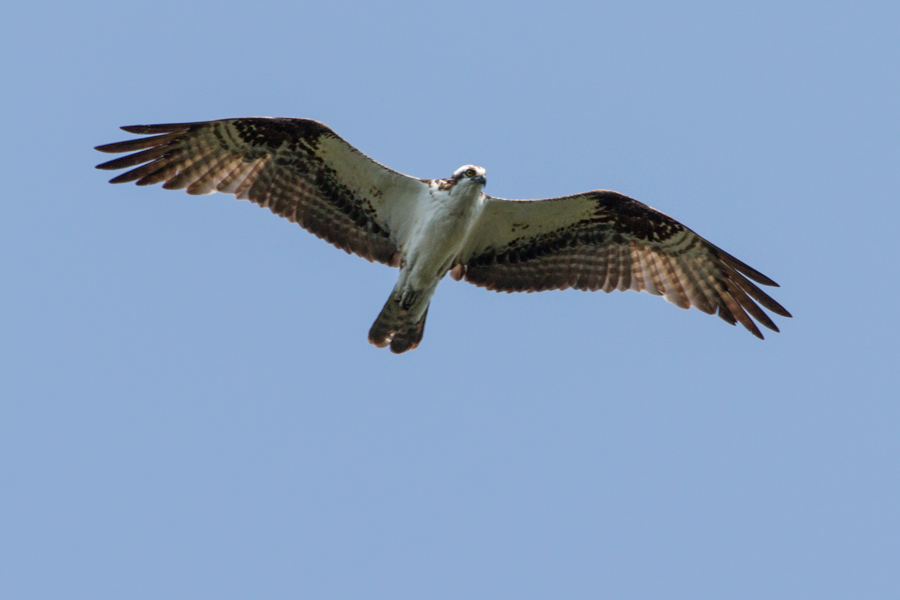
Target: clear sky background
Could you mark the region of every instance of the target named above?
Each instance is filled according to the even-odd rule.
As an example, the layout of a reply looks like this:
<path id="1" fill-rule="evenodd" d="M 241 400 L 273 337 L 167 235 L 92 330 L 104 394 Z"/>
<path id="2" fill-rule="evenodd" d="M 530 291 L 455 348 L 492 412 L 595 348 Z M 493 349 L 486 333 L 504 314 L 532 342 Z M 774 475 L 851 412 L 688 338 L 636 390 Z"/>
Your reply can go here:
<path id="1" fill-rule="evenodd" d="M 8 2 L 0 19 L 3 203 L 0 239 L 0 597 L 21 599 L 444 598 L 900 598 L 900 350 L 900 241 L 900 9 L 896 2 L 203 2 L 117 2 Z M 421 347 L 400 357 L 368 345 L 366 335 L 398 272 L 343 253 L 268 211 L 230 198 L 108 184 L 94 145 L 130 138 L 117 126 L 258 115 L 309 117 L 324 121 L 363 152 L 404 173 L 441 178 L 467 162 L 488 168 L 488 194 L 511 198 L 549 197 L 599 188 L 618 190 L 668 213 L 783 285 L 772 294 L 794 314 L 763 342 L 697 310 L 683 311 L 649 294 L 558 292 L 506 296 L 447 279 L 437 290 Z"/>

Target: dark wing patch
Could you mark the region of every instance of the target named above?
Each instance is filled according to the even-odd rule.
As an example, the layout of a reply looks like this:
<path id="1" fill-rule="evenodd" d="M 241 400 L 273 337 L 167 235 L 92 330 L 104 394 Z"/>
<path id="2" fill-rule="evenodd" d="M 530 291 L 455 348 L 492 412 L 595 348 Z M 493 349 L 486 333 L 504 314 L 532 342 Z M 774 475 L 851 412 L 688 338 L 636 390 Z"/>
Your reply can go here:
<path id="1" fill-rule="evenodd" d="M 382 193 L 375 181 L 365 189 L 361 189 L 359 173 L 373 172 L 378 177 L 406 178 L 379 165 L 354 149 L 324 124 L 308 119 L 244 118 L 206 122 L 122 127 L 127 132 L 151 136 L 97 147 L 98 151 L 111 153 L 128 152 L 134 153 L 102 164 L 96 168 L 107 170 L 132 169 L 112 179 L 111 183 L 136 182 L 137 186 L 162 183 L 165 189 L 184 189 L 190 194 L 228 193 L 270 209 L 274 213 L 296 223 L 345 251 L 387 264 L 392 264 L 398 246 L 388 229 L 387 219 L 372 206 L 372 198 Z M 327 143 L 335 158 L 329 162 L 324 156 L 323 143 Z"/>
<path id="2" fill-rule="evenodd" d="M 707 241 L 674 219 L 639 202 L 615 192 L 595 191 L 583 195 L 544 201 L 505 201 L 491 198 L 497 208 L 487 218 L 503 219 L 505 214 L 515 214 L 515 218 L 504 224 L 509 232 L 522 222 L 524 210 L 547 210 L 547 202 L 557 202 L 556 210 L 566 210 L 568 205 L 580 215 L 576 220 L 552 230 L 530 235 L 523 233 L 498 245 L 490 245 L 463 259 L 463 276 L 469 282 L 495 291 L 524 292 L 571 288 L 596 291 L 635 290 L 663 296 L 673 304 L 686 309 L 693 306 L 708 314 L 716 314 L 730 324 L 740 323 L 758 338 L 764 338 L 753 320 L 774 331 L 779 329 L 760 306 L 786 318 L 791 314 L 752 282 L 776 286 L 775 282 Z M 511 212 L 503 211 L 508 202 Z"/>

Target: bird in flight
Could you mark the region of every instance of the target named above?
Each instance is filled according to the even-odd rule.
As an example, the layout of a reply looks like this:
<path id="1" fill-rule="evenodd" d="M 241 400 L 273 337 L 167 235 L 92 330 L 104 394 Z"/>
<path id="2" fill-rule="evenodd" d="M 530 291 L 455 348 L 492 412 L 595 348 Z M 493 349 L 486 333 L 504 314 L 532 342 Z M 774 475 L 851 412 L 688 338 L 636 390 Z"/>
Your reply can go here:
<path id="1" fill-rule="evenodd" d="M 399 279 L 367 336 L 373 345 L 400 353 L 416 348 L 422 339 L 428 308 L 437 285 L 445 275 L 496 291 L 529 292 L 558 289 L 647 291 L 683 308 L 696 307 L 733 325 L 738 322 L 758 338 L 764 338 L 754 321 L 776 332 L 777 326 L 762 308 L 787 318 L 790 313 L 752 282 L 777 287 L 771 279 L 712 244 L 671 217 L 615 191 L 601 190 L 541 200 L 511 200 L 485 195 L 486 169 L 464 164 L 447 179 L 419 179 L 399 173 L 367 157 L 319 121 L 290 118 L 239 118 L 192 123 L 126 126 L 123 131 L 148 136 L 95 147 L 103 153 L 130 153 L 96 166 L 105 170 L 130 169 L 112 179 L 111 183 L 135 182 L 140 186 L 162 183 L 164 189 L 184 189 L 194 195 L 221 192 L 251 201 L 299 225 L 341 249 L 400 269 Z"/>

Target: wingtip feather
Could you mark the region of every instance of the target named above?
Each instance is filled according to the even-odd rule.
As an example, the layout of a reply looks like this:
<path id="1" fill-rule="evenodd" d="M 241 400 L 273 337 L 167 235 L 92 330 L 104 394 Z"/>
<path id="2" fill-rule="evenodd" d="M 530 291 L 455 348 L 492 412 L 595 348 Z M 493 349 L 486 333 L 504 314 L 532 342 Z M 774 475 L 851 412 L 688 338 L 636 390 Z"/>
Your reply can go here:
<path id="1" fill-rule="evenodd" d="M 196 122 L 188 123 L 176 123 L 164 124 L 142 125 L 135 125 L 121 126 L 120 129 L 129 133 L 148 135 L 170 133 L 184 131 L 201 123 Z"/>

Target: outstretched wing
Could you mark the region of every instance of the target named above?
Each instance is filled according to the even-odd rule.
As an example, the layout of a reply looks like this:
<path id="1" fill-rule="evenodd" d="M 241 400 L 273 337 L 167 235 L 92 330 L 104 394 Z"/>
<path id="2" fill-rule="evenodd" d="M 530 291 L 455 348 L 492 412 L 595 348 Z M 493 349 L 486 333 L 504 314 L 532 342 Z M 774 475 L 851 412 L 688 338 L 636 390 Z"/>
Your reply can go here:
<path id="1" fill-rule="evenodd" d="M 778 328 L 760 306 L 786 318 L 792 315 L 751 281 L 777 287 L 775 282 L 707 241 L 674 219 L 633 199 L 612 191 L 599 190 L 577 195 L 543 200 L 509 200 L 487 197 L 481 215 L 453 275 L 492 290 L 510 292 L 573 288 L 585 290 L 635 290 L 663 296 L 670 302 L 684 309 L 693 306 L 709 314 L 717 314 L 732 325 L 738 322 L 759 338 L 763 338 L 753 319 L 775 332 Z"/>
<path id="2" fill-rule="evenodd" d="M 101 164 L 96 168 L 109 170 L 131 168 L 127 172 L 112 179 L 111 183 L 136 182 L 138 186 L 162 183 L 165 189 L 185 189 L 190 194 L 228 193 L 266 207 L 342 249 L 382 263 L 392 264 L 399 248 L 405 241 L 414 204 L 419 195 L 427 191 L 426 183 L 387 168 L 364 155 L 323 124 L 313 120 L 276 118 L 241 118 L 205 122 L 121 127 L 127 132 L 152 136 L 96 147 L 100 152 L 134 152 L 126 156 Z"/>

